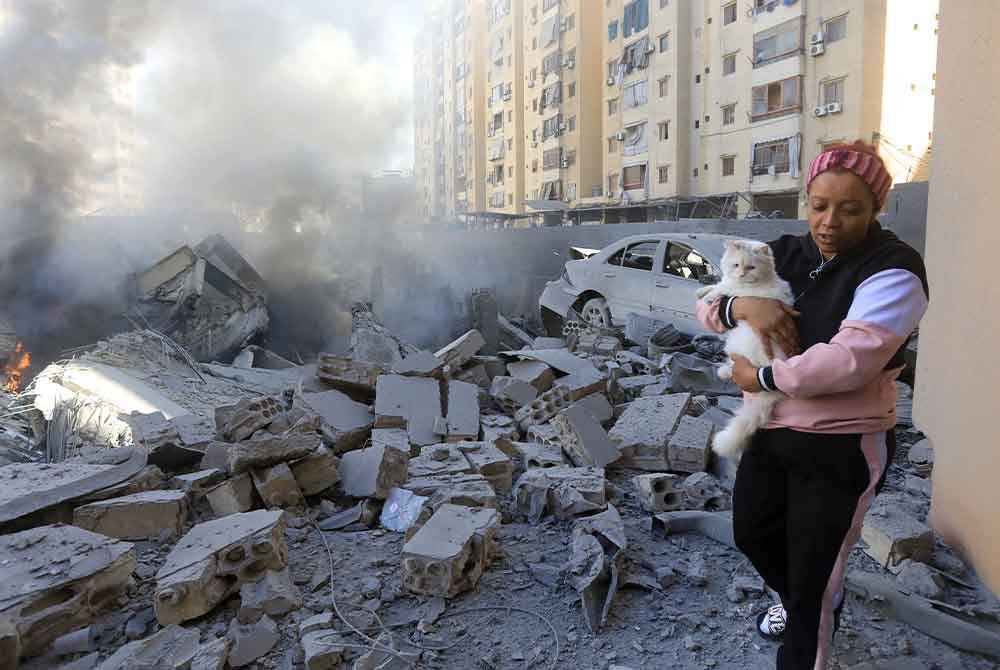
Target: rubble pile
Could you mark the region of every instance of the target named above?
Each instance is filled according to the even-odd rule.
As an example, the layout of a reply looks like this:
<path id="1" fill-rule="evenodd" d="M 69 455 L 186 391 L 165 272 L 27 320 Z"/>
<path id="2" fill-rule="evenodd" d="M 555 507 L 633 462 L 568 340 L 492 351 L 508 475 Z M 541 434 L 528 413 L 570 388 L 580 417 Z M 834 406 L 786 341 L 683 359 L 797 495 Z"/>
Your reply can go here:
<path id="1" fill-rule="evenodd" d="M 41 425 L 48 462 L 13 462 L 0 467 L 0 666 L 29 668 L 230 668 L 527 667 L 570 657 L 577 666 L 599 651 L 602 668 L 672 652 L 680 667 L 713 667 L 711 647 L 729 636 L 720 623 L 679 611 L 682 604 L 698 612 L 738 606 L 742 617 L 770 605 L 762 581 L 732 550 L 731 493 L 733 465 L 716 460 L 709 449 L 711 437 L 739 404 L 738 396 L 714 376 L 715 361 L 697 356 L 678 333 L 650 326 L 640 347 L 617 331 L 570 324 L 563 339 L 535 338 L 511 321 L 483 313 L 493 303 L 480 297 L 477 320 L 497 324 L 497 332 L 468 331 L 435 352 L 416 349 L 383 327 L 364 303 L 354 306 L 350 355 L 320 354 L 314 364 L 295 365 L 260 347 L 243 346 L 230 364 L 196 361 L 208 350 L 191 345 L 209 322 L 189 312 L 218 291 L 243 310 L 263 295 L 263 285 L 217 242 L 176 252 L 139 282 L 164 315 L 190 314 L 174 321 L 171 337 L 154 327 L 117 335 L 41 371 L 30 388 L 28 417 L 11 426 L 29 450 Z M 994 641 L 992 629 L 969 621 L 997 615 L 966 593 L 956 614 L 936 614 L 928 625 L 917 615 L 973 580 L 923 523 L 933 451 L 914 444 L 905 473 L 892 473 L 893 491 L 871 510 L 864 529 L 865 568 L 850 578 L 852 592 L 886 601 L 899 619 L 935 638 L 980 653 Z M 490 651 L 477 660 L 446 653 L 468 629 L 447 626 L 476 610 L 520 615 L 510 628 L 535 643 L 513 642 L 508 666 Z M 623 633 L 627 648 L 606 649 L 608 629 Z M 523 349 L 494 350 L 501 337 L 520 341 Z M 448 608 L 455 601 L 487 603 L 465 611 Z M 754 654 L 750 635 L 733 658 Z M 648 619 L 655 622 L 656 635 L 637 634 Z M 503 629 L 493 617 L 477 633 Z"/>

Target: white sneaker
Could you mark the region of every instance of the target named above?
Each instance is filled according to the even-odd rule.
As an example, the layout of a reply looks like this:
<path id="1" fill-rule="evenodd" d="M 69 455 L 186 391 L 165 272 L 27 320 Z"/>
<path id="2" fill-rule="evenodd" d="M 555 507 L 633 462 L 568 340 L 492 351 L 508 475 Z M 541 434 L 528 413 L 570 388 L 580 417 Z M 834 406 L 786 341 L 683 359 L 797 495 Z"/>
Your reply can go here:
<path id="1" fill-rule="evenodd" d="M 783 605 L 778 604 L 771 607 L 756 618 L 758 631 L 764 638 L 775 640 L 782 638 L 787 622 L 787 613 Z"/>

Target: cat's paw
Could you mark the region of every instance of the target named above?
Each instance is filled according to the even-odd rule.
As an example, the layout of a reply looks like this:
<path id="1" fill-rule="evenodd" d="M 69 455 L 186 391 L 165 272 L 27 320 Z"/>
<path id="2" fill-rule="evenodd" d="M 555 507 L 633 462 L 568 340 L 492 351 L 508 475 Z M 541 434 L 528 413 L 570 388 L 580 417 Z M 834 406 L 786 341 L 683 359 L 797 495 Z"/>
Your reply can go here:
<path id="1" fill-rule="evenodd" d="M 732 363 L 727 363 L 720 366 L 717 371 L 717 375 L 720 379 L 725 380 L 730 380 L 732 377 L 733 366 Z"/>

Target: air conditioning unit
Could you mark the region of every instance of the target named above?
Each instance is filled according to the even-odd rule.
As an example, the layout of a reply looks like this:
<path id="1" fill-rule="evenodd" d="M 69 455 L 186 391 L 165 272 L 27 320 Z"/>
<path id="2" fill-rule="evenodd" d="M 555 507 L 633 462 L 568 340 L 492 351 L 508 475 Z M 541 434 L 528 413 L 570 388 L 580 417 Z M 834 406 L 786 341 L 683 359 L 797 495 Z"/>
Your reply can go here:
<path id="1" fill-rule="evenodd" d="M 606 81 L 607 85 L 612 87 L 615 83 L 615 78 L 613 77 L 608 77 Z"/>
<path id="2" fill-rule="evenodd" d="M 646 48 L 645 51 L 646 54 L 651 54 L 655 53 L 656 49 L 655 45 L 653 43 L 649 43 Z"/>
<path id="3" fill-rule="evenodd" d="M 825 51 L 825 47 L 823 43 L 818 43 L 810 46 L 809 52 L 811 56 L 817 56 L 822 55 Z"/>
<path id="4" fill-rule="evenodd" d="M 624 141 L 627 134 L 623 131 L 619 131 L 615 136 L 616 140 L 620 141 Z"/>
<path id="5" fill-rule="evenodd" d="M 810 37 L 810 44 L 820 44 L 824 42 L 824 35 L 823 31 L 819 31 L 811 34 Z"/>
<path id="6" fill-rule="evenodd" d="M 564 169 L 568 168 L 570 166 L 570 162 L 567 158 L 563 158 L 560 162 L 560 167 Z"/>
<path id="7" fill-rule="evenodd" d="M 566 32 L 568 24 L 567 23 L 567 19 L 564 18 L 560 20 L 560 32 Z"/>
<path id="8" fill-rule="evenodd" d="M 814 108 L 814 116 L 819 117 L 825 116 L 827 113 L 827 109 L 825 105 L 819 105 Z"/>
<path id="9" fill-rule="evenodd" d="M 505 92 L 503 96 L 503 100 L 505 101 L 509 101 L 511 99 L 512 95 L 510 92 Z"/>
<path id="10" fill-rule="evenodd" d="M 565 123 L 560 123 L 558 127 L 559 131 L 562 132 L 566 132 L 567 128 L 567 124 Z"/>
<path id="11" fill-rule="evenodd" d="M 569 57 L 565 59 L 562 66 L 568 69 L 573 69 L 575 66 L 575 60 Z"/>
<path id="12" fill-rule="evenodd" d="M 776 167 L 774 164 L 768 166 L 767 171 L 768 175 L 775 177 L 777 176 Z"/>
<path id="13" fill-rule="evenodd" d="M 528 80 L 527 86 L 529 87 L 527 88 L 533 88 L 535 85 L 535 80 Z"/>
<path id="14" fill-rule="evenodd" d="M 838 102 L 833 102 L 826 105 L 826 113 L 830 114 L 834 114 L 842 112 L 842 103 Z"/>

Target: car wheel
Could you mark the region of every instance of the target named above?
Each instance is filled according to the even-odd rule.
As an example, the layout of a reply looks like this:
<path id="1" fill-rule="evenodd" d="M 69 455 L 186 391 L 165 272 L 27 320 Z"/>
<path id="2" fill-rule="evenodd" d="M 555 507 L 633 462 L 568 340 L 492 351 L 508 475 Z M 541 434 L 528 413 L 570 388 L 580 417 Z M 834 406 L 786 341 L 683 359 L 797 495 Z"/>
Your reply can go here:
<path id="1" fill-rule="evenodd" d="M 587 300 L 580 311 L 580 316 L 583 322 L 596 327 L 610 328 L 612 324 L 610 312 L 604 299 L 599 297 Z"/>

